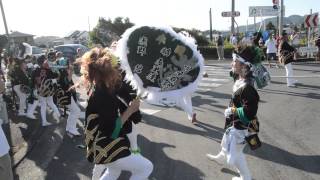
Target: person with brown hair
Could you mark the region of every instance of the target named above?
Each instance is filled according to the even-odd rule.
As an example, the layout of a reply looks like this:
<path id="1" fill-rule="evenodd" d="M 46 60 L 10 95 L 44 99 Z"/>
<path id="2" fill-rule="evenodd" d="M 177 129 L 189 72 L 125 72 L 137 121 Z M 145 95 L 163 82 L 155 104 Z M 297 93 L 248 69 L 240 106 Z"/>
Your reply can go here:
<path id="1" fill-rule="evenodd" d="M 130 171 L 132 175 L 130 179 L 135 180 L 146 180 L 153 170 L 153 166 L 151 162 L 138 153 L 134 153 L 130 151 L 130 143 L 127 134 L 131 133 L 132 127 L 133 116 L 139 109 L 140 103 L 139 99 L 132 99 L 127 108 L 123 104 L 120 99 L 129 99 L 130 95 L 127 88 L 126 89 L 121 80 L 121 74 L 117 67 L 114 67 L 111 62 L 114 57 L 110 51 L 106 49 L 95 48 L 84 54 L 81 59 L 81 72 L 83 76 L 84 83 L 89 89 L 89 98 L 86 110 L 85 127 L 85 143 L 87 147 L 87 160 L 97 165 L 103 164 L 108 168 L 99 180 L 107 179 L 114 180 L 119 177 L 122 170 Z"/>

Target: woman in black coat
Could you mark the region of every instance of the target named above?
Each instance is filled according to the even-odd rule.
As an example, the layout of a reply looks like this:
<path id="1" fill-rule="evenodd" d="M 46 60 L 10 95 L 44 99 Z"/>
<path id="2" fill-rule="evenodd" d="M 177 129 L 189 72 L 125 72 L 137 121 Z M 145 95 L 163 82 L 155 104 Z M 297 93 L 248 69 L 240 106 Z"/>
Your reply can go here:
<path id="1" fill-rule="evenodd" d="M 139 154 L 130 152 L 130 143 L 127 134 L 131 133 L 132 121 L 138 120 L 135 114 L 139 109 L 140 103 L 138 99 L 132 99 L 128 88 L 122 82 L 121 74 L 116 67 L 113 67 L 111 62 L 113 57 L 111 51 L 95 48 L 85 54 L 82 58 L 81 71 L 87 84 L 90 88 L 88 104 L 86 111 L 85 140 L 87 147 L 87 159 L 96 164 L 105 164 L 108 169 L 100 179 L 118 179 L 122 170 L 126 170 L 132 173 L 131 180 L 140 180 L 147 179 L 152 172 L 153 166 L 151 162 Z"/>

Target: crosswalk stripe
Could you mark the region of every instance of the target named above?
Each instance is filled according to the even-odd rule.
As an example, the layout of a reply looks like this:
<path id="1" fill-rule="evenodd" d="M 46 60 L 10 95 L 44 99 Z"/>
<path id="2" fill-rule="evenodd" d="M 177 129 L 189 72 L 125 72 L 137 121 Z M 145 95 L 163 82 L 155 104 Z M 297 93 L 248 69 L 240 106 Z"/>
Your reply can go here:
<path id="1" fill-rule="evenodd" d="M 218 87 L 222 85 L 223 84 L 215 83 L 201 83 L 203 82 L 199 83 L 199 86 L 202 87 Z"/>
<path id="2" fill-rule="evenodd" d="M 206 81 L 219 82 L 227 82 L 230 80 L 228 79 L 224 79 L 210 78 L 202 78 L 202 81 Z"/>
<path id="3" fill-rule="evenodd" d="M 209 88 L 204 88 L 198 87 L 196 91 L 211 91 L 211 89 Z"/>

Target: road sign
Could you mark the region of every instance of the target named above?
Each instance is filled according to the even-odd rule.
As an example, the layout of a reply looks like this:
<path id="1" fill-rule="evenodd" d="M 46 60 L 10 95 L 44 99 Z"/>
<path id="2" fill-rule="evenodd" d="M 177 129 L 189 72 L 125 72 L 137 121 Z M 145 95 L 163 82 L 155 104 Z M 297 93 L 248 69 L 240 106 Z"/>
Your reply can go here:
<path id="1" fill-rule="evenodd" d="M 301 56 L 304 56 L 308 54 L 308 53 L 311 54 L 316 54 L 318 51 L 318 47 L 314 46 L 309 47 L 305 46 L 307 47 L 302 47 L 298 48 L 298 51 Z"/>
<path id="2" fill-rule="evenodd" d="M 236 11 L 232 13 L 231 11 L 226 11 L 228 12 L 223 12 L 221 13 L 222 17 L 236 17 L 240 16 L 240 12 L 238 11 Z"/>
<path id="3" fill-rule="evenodd" d="M 279 0 L 272 0 L 273 5 L 279 5 Z"/>
<path id="4" fill-rule="evenodd" d="M 309 15 L 305 15 L 304 17 L 304 21 L 305 27 L 317 27 L 318 23 L 318 13 L 316 13 Z"/>
<path id="5" fill-rule="evenodd" d="M 249 17 L 256 17 L 254 16 L 258 17 L 261 16 L 259 17 L 268 16 L 278 16 L 279 12 L 279 10 L 278 9 L 274 9 L 273 6 L 250 6 L 249 9 Z M 283 12 L 285 12 L 284 10 Z"/>

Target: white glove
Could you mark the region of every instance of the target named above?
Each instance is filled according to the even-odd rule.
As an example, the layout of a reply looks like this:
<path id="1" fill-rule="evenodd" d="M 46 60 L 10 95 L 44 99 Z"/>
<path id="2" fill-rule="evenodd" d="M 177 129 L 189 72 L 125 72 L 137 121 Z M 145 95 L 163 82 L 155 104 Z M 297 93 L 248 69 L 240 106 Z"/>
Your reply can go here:
<path id="1" fill-rule="evenodd" d="M 227 107 L 229 108 L 225 109 L 224 115 L 226 116 L 224 117 L 228 117 L 233 114 L 232 109 L 231 107 Z"/>

